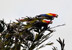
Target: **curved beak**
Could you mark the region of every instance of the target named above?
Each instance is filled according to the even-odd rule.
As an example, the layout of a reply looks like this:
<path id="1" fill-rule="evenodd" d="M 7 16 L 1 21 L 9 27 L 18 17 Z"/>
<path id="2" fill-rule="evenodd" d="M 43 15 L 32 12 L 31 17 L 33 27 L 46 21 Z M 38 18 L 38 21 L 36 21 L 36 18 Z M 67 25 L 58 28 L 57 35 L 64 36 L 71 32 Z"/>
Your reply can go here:
<path id="1" fill-rule="evenodd" d="M 56 15 L 56 18 L 58 18 L 58 15 Z"/>
<path id="2" fill-rule="evenodd" d="M 51 20 L 50 24 L 54 23 L 52 22 Z"/>

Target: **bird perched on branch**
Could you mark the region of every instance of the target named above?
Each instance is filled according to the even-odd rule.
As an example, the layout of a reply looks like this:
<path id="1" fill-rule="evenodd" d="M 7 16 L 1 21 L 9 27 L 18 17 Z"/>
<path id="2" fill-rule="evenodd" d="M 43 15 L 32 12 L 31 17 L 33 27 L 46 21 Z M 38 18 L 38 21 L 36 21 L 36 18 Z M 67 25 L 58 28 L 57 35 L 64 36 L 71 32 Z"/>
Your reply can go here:
<path id="1" fill-rule="evenodd" d="M 33 25 L 37 24 L 38 26 L 36 26 L 40 28 L 42 27 L 42 24 L 46 30 L 48 24 L 50 24 L 49 22 L 51 22 L 56 17 L 57 18 L 58 16 L 57 14 L 54 14 L 54 13 L 41 14 L 37 16 L 32 18 L 31 17 L 23 18 L 16 21 L 25 22 L 26 21 L 27 22 L 27 25 L 26 24 L 24 28 L 28 29 L 27 28 L 29 28 L 32 27 Z M 47 21 L 43 19 L 46 19 L 51 21 Z M 38 21 L 39 21 L 39 22 Z M 40 25 L 40 26 L 39 26 Z M 45 26 L 44 25 L 45 25 Z"/>
<path id="2" fill-rule="evenodd" d="M 35 16 L 39 18 L 44 18 L 45 17 L 47 19 L 52 20 L 56 17 L 57 19 L 58 15 L 53 13 L 52 13 L 48 13 L 46 14 L 42 14 Z"/>
<path id="3" fill-rule="evenodd" d="M 39 32 L 39 30 L 46 30 L 47 29 L 49 24 L 52 24 L 52 21 L 48 20 L 41 20 L 43 21 L 39 21 L 35 22 L 34 27 L 37 29 L 35 31 Z M 43 28 L 42 29 L 42 27 L 43 27 Z"/>

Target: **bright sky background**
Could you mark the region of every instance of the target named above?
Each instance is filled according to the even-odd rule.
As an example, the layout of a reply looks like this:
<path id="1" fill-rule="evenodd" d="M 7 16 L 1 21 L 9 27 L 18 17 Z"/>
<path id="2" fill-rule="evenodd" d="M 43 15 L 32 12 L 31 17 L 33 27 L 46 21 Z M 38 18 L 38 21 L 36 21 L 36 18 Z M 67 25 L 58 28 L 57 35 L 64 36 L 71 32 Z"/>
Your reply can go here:
<path id="1" fill-rule="evenodd" d="M 72 33 L 71 35 L 72 31 L 72 0 L 0 0 L 0 19 L 6 19 L 4 20 L 8 23 L 10 20 L 15 21 L 15 19 L 16 19 L 27 16 L 32 16 L 33 17 L 39 14 L 50 13 L 56 13 L 60 16 L 58 18 L 54 20 L 52 25 L 50 26 L 56 26 L 56 25 L 65 23 L 66 25 L 66 26 L 55 28 L 56 32 L 54 32 L 54 33 L 50 40 L 48 41 L 52 41 L 55 42 L 54 46 L 57 46 L 59 48 L 60 47 L 58 43 L 57 41 L 56 43 L 56 38 L 57 40 L 59 36 L 60 37 L 63 39 L 64 37 L 65 41 L 65 45 L 66 43 L 65 50 L 71 50 L 72 48 L 72 38 L 71 40 L 72 36 Z M 48 47 L 45 47 L 39 50 L 50 50 L 51 48 L 47 46 Z"/>

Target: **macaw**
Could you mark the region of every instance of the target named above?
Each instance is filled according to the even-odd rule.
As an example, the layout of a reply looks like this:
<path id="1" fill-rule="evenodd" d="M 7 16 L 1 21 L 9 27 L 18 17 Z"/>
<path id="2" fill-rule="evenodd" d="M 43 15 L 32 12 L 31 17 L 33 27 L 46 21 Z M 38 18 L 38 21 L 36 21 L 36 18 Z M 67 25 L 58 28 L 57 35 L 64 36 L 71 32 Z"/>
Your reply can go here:
<path id="1" fill-rule="evenodd" d="M 46 19 L 48 19 L 53 20 L 55 16 L 57 19 L 58 15 L 53 13 L 52 13 L 49 13 L 45 14 L 41 14 L 36 17 L 40 18 L 43 17 L 41 18 L 46 17 Z"/>
<path id="2" fill-rule="evenodd" d="M 40 31 L 38 30 L 44 30 L 45 29 L 46 30 L 47 29 L 49 24 L 52 24 L 52 21 L 43 20 L 41 21 L 37 21 L 34 25 L 36 29 L 34 30 L 38 32 Z M 42 29 L 42 27 L 43 27 L 43 28 Z"/>

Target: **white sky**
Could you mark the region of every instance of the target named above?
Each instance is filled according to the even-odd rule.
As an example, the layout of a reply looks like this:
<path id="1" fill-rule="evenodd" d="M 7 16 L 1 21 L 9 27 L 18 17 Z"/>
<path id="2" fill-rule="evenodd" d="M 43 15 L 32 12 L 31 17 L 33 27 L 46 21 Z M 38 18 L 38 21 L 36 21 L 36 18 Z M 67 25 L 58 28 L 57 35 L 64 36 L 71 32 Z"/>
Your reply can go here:
<path id="1" fill-rule="evenodd" d="M 64 38 L 65 39 L 66 47 L 65 45 L 65 50 L 71 50 L 72 48 L 72 39 L 69 38 L 72 38 L 72 33 L 71 35 L 72 31 L 72 21 L 71 23 L 72 19 L 72 5 L 71 7 L 72 3 L 72 0 L 0 0 L 0 19 L 3 19 L 4 18 L 6 22 L 9 22 L 10 20 L 15 21 L 15 19 L 17 19 L 21 17 L 30 16 L 34 17 L 35 15 L 47 13 L 57 13 L 59 15 L 58 19 L 56 19 L 54 20 L 52 25 L 50 26 L 55 26 L 56 25 L 65 23 L 67 25 L 62 27 L 56 28 L 55 27 L 56 31 L 57 32 L 54 32 L 53 36 L 50 40 L 56 43 L 54 45 L 59 47 L 58 42 L 57 44 L 56 39 L 58 39 L 58 37 Z M 44 50 L 52 49 L 47 47 L 49 46 L 45 47 L 39 50 L 43 50 L 46 49 Z"/>

